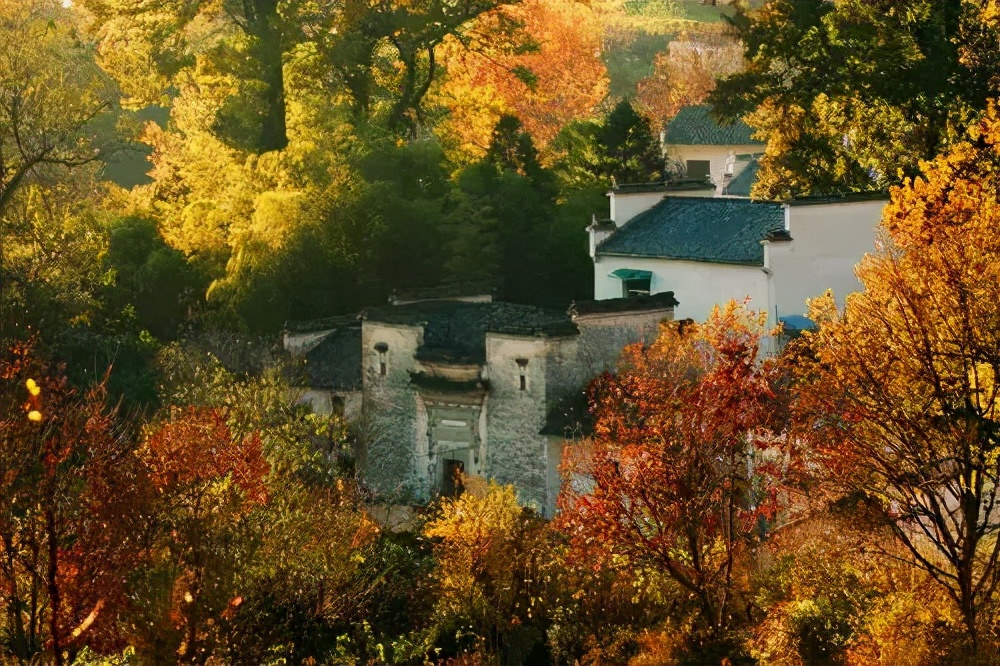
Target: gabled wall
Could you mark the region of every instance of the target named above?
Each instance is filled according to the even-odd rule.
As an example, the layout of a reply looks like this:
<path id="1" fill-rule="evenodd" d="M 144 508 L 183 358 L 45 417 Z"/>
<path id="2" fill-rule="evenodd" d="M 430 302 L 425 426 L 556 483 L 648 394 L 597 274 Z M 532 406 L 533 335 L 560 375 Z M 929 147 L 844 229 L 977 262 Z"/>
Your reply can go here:
<path id="1" fill-rule="evenodd" d="M 621 191 L 613 190 L 608 193 L 610 204 L 610 218 L 619 228 L 640 213 L 651 208 L 664 198 L 667 194 L 665 189 L 661 188 L 654 191 Z"/>
<path id="2" fill-rule="evenodd" d="M 851 202 L 805 205 L 791 204 L 787 208 L 786 225 L 792 241 L 768 241 L 765 246 L 765 261 L 773 276 L 772 297 L 774 305 L 769 313 L 770 317 L 778 316 L 801 315 L 806 313 L 806 299 L 821 295 L 828 289 L 833 289 L 838 305 L 843 307 L 846 295 L 862 288 L 855 274 L 855 267 L 865 254 L 874 250 L 875 233 L 886 201 Z"/>
<path id="3" fill-rule="evenodd" d="M 520 502 L 532 505 L 541 512 L 545 509 L 547 497 L 546 458 L 546 438 L 540 434 L 546 418 L 547 369 L 550 355 L 558 352 L 564 338 L 555 339 L 488 333 L 486 337 L 486 357 L 490 388 L 486 421 L 487 438 L 486 475 L 502 484 L 513 484 L 517 489 Z M 517 360 L 528 361 L 524 368 L 526 383 L 525 391 L 520 389 L 521 368 Z"/>
<path id="4" fill-rule="evenodd" d="M 421 454 L 427 458 L 427 427 L 425 410 L 418 409 L 416 392 L 412 389 L 410 372 L 418 370 L 415 353 L 423 341 L 423 327 L 380 323 L 366 320 L 362 326 L 362 345 L 364 412 L 362 425 L 367 446 L 361 466 L 365 479 L 379 492 L 400 500 L 425 496 L 428 489 L 426 480 L 417 471 L 417 459 Z M 386 343 L 387 373 L 383 378 L 379 373 L 379 354 L 374 346 L 379 343 Z"/>

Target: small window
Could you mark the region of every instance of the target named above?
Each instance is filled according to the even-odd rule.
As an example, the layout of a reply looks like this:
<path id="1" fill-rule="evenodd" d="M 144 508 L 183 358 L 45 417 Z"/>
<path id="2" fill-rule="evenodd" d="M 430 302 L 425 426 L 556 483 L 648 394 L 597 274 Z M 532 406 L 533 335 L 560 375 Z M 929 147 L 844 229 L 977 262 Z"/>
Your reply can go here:
<path id="1" fill-rule="evenodd" d="M 711 162 L 707 160 L 687 160 L 686 164 L 687 178 L 691 179 L 706 180 L 710 180 L 711 170 Z"/>
<path id="2" fill-rule="evenodd" d="M 383 377 L 387 376 L 387 359 L 388 345 L 382 341 L 373 346 L 378 353 L 379 359 L 379 375 Z"/>
<path id="3" fill-rule="evenodd" d="M 623 290 L 623 297 L 647 296 L 650 294 L 651 282 L 651 277 L 642 277 L 622 280 Z"/>
<path id="4" fill-rule="evenodd" d="M 528 363 L 528 359 L 524 358 L 517 358 L 516 361 L 519 371 L 519 391 L 526 391 L 527 387 L 526 376 L 526 370 Z"/>

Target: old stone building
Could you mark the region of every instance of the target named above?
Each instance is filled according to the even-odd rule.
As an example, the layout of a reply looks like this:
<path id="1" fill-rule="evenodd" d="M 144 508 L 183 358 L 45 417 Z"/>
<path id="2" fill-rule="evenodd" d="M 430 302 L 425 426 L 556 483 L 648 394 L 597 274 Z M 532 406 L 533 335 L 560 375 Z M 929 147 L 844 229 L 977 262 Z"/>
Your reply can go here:
<path id="1" fill-rule="evenodd" d="M 566 433 L 580 415 L 583 389 L 592 376 L 613 365 L 625 344 L 654 338 L 661 320 L 671 318 L 675 301 L 669 292 L 651 296 L 575 304 L 567 313 L 484 299 L 420 301 L 367 309 L 356 317 L 290 325 L 285 335 L 286 349 L 306 357 L 309 376 L 308 397 L 318 409 L 340 406 L 359 424 L 365 445 L 360 462 L 367 484 L 388 500 L 404 503 L 424 501 L 437 494 L 454 494 L 459 473 L 478 475 L 516 486 L 521 501 L 551 516 L 559 486 L 558 470 Z"/>

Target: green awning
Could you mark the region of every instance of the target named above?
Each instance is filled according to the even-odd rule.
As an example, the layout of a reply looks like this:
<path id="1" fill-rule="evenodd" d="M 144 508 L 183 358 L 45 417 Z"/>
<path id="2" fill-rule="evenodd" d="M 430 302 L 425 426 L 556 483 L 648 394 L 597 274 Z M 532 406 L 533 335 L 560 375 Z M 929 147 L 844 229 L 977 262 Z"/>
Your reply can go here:
<path id="1" fill-rule="evenodd" d="M 651 271 L 644 270 L 626 269 L 618 269 L 609 274 L 610 277 L 614 277 L 624 281 L 631 280 L 651 279 L 652 275 Z"/>

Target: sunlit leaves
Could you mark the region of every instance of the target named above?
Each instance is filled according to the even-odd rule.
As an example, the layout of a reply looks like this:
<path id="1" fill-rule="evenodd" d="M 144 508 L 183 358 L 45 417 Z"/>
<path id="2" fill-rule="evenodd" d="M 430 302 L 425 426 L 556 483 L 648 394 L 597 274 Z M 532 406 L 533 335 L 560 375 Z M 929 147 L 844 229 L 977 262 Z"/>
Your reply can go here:
<path id="1" fill-rule="evenodd" d="M 953 597 L 972 636 L 977 628 L 977 610 L 992 597 L 1000 552 L 991 516 L 996 510 L 1000 442 L 996 419 L 998 392 L 995 378 L 1000 367 L 1000 275 L 995 258 L 1000 251 L 996 111 L 991 107 L 971 138 L 924 167 L 925 175 L 895 190 L 882 220 L 882 235 L 874 254 L 866 257 L 857 269 L 865 291 L 848 296 L 844 315 L 838 315 L 829 296 L 812 305 L 817 320 L 825 322 L 810 344 L 820 363 L 812 365 L 814 382 L 798 401 L 805 418 L 801 436 L 812 443 L 835 483 L 868 494 L 919 564 Z"/>
<path id="2" fill-rule="evenodd" d="M 0 5 L 0 152 L 0 212 L 4 211 L 16 191 L 39 177 L 44 171 L 85 164 L 98 158 L 99 152 L 93 121 L 112 106 L 114 92 L 98 69 L 89 48 L 80 42 L 68 11 L 53 0 L 4 0 Z"/>
<path id="3" fill-rule="evenodd" d="M 755 12 L 738 15 L 735 23 L 746 48 L 747 70 L 724 80 L 710 100 L 727 117 L 744 116 L 770 146 L 761 164 L 755 196 L 771 198 L 886 189 L 919 172 L 921 160 L 932 159 L 939 150 L 959 140 L 994 89 L 1000 62 L 994 57 L 997 31 L 996 18 L 972 0 L 868 2 L 857 0 L 832 3 L 813 0 L 775 0 Z"/>
<path id="4" fill-rule="evenodd" d="M 3 622 L 7 638 L 3 651 L 28 657 L 63 664 L 62 650 L 75 650 L 86 644 L 103 648 L 120 645 L 116 624 L 126 606 L 126 576 L 142 558 L 142 523 L 147 519 L 143 471 L 132 451 L 133 445 L 117 414 L 106 407 L 103 384 L 84 394 L 71 387 L 63 375 L 36 356 L 31 344 L 22 344 L 5 351 L 0 366 L 0 543 L 6 555 L 0 570 L 0 587 L 8 600 Z"/>
<path id="5" fill-rule="evenodd" d="M 539 147 L 545 146 L 565 124 L 572 120 L 590 117 L 607 93 L 607 77 L 601 57 L 600 26 L 588 5 L 570 0 L 528 1 L 503 7 L 479 20 L 481 35 L 472 34 L 481 43 L 471 49 L 468 40 L 449 39 L 440 46 L 441 60 L 448 73 L 433 99 L 446 107 L 449 114 L 441 130 L 447 140 L 457 141 L 463 158 L 480 156 L 486 149 L 490 130 L 503 114 L 517 115 Z M 506 41 L 488 34 L 489 27 L 502 18 L 521 27 L 514 41 Z"/>

